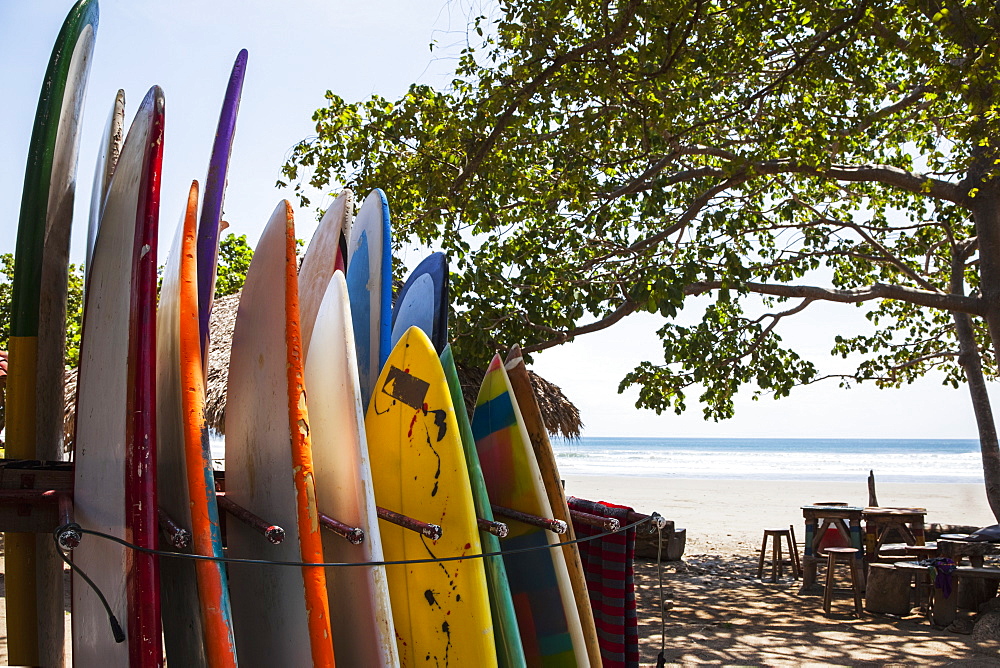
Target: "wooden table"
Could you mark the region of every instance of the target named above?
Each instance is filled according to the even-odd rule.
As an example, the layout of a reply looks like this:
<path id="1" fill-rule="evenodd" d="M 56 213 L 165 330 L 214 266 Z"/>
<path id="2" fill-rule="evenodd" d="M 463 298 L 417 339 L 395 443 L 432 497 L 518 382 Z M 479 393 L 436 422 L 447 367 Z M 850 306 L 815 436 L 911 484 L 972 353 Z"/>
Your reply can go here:
<path id="1" fill-rule="evenodd" d="M 865 561 L 874 562 L 879 560 L 880 555 L 879 551 L 890 532 L 896 531 L 907 545 L 914 546 L 925 546 L 924 527 L 924 518 L 927 510 L 923 508 L 867 507 L 863 511 L 863 517 L 865 521 Z"/>
<path id="2" fill-rule="evenodd" d="M 804 555 L 802 560 L 803 574 L 802 590 L 805 590 L 815 584 L 817 567 L 827 557 L 819 554 L 819 547 L 827 527 L 834 527 L 851 546 L 858 549 L 857 558 L 862 559 L 864 548 L 861 535 L 861 524 L 864 508 L 844 505 L 807 505 L 801 507 L 805 521 L 805 532 Z M 863 579 L 865 569 L 861 569 Z"/>
<path id="3" fill-rule="evenodd" d="M 972 567 L 984 567 L 984 557 L 988 555 L 1000 555 L 1000 543 L 978 542 L 958 540 L 950 540 L 941 538 L 937 542 L 939 556 L 951 558 L 960 566 L 963 558 L 968 558 Z"/>

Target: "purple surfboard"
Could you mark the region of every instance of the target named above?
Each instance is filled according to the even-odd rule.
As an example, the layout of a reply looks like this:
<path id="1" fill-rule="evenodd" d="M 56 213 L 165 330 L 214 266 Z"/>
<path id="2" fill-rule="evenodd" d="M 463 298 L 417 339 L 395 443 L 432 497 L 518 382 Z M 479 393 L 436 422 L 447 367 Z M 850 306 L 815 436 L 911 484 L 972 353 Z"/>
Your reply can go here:
<path id="1" fill-rule="evenodd" d="M 208 328 L 214 294 L 217 266 L 220 228 L 229 162 L 244 78 L 248 53 L 244 49 L 239 52 L 233 67 L 223 102 L 208 170 L 197 236 L 197 248 L 199 319 L 203 359 L 207 358 L 209 332 Z"/>

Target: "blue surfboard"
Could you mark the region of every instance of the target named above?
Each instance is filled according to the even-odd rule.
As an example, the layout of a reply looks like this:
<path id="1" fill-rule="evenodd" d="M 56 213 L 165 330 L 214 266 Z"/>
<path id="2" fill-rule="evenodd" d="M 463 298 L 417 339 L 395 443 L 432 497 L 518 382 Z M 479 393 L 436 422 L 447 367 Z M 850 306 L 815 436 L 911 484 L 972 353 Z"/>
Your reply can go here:
<path id="1" fill-rule="evenodd" d="M 427 334 L 439 355 L 448 343 L 448 267 L 447 258 L 444 253 L 438 252 L 432 254 L 419 263 L 408 278 L 397 297 L 392 314 L 392 325 L 391 346 L 393 348 L 409 327 L 417 326 Z"/>
<path id="2" fill-rule="evenodd" d="M 376 188 L 366 197 L 352 226 L 348 243 L 348 269 L 346 277 L 353 322 L 362 399 L 366 408 L 375 383 L 390 351 L 391 311 L 391 237 L 389 208 L 384 192 Z"/>

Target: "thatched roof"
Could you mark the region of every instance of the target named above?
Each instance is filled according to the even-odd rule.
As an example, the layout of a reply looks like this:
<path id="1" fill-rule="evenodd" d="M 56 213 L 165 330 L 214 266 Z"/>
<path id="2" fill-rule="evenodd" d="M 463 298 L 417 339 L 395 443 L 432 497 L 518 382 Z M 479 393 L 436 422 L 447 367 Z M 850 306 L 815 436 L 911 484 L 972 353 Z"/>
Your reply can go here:
<path id="1" fill-rule="evenodd" d="M 533 371 L 528 370 L 528 376 L 535 394 L 544 423 L 550 435 L 573 439 L 579 438 L 582 426 L 579 409 L 569 401 L 558 386 L 543 378 Z M 468 413 L 471 417 L 475 407 L 475 401 L 485 374 L 484 369 L 457 363 L 457 369 Z"/>
<path id="2" fill-rule="evenodd" d="M 211 345 L 209 353 L 206 395 L 206 419 L 209 427 L 224 434 L 226 393 L 230 351 L 240 293 L 215 299 L 210 324 Z M 550 434 L 570 438 L 579 438 L 582 426 L 579 409 L 568 400 L 559 387 L 529 370 L 529 376 L 536 395 L 541 413 Z M 485 371 L 458 363 L 458 369 L 468 412 L 472 414 L 476 397 Z M 64 425 L 67 451 L 70 446 L 75 427 L 75 414 L 77 373 L 75 369 L 67 372 L 65 415 Z"/>
<path id="3" fill-rule="evenodd" d="M 209 324 L 211 341 L 209 353 L 206 392 L 206 420 L 210 428 L 224 434 L 226 395 L 231 346 L 241 292 L 215 299 Z"/>
<path id="4" fill-rule="evenodd" d="M 224 421 L 229 355 L 239 300 L 239 293 L 215 300 L 210 323 L 211 349 L 210 348 L 206 408 L 206 416 L 209 426 L 220 433 L 224 433 Z M 535 390 L 542 416 L 550 433 L 568 438 L 579 438 L 582 426 L 579 411 L 565 396 L 559 387 L 529 370 L 529 376 Z M 468 411 L 472 414 L 476 396 L 486 371 L 458 363 L 458 370 Z"/>

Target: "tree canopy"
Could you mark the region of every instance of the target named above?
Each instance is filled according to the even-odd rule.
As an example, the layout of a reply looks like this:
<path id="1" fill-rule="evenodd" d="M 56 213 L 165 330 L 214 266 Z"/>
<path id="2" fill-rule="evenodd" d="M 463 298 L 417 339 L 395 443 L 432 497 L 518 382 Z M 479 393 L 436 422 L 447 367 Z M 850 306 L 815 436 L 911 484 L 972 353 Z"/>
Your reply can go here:
<path id="1" fill-rule="evenodd" d="M 985 382 L 995 378 L 1000 319 L 1000 207 L 998 110 L 998 16 L 993 3 L 921 0 L 765 0 L 757 4 L 724 0 L 524 0 L 500 3 L 496 17 L 474 17 L 450 88 L 415 85 L 398 101 L 377 96 L 350 104 L 328 90 L 328 104 L 315 112 L 316 135 L 298 144 L 284 168 L 284 179 L 305 199 L 305 186 L 383 188 L 389 195 L 399 239 L 438 243 L 452 257 L 456 352 L 469 360 L 516 340 L 530 353 L 606 327 L 639 310 L 662 314 L 663 357 L 641 363 L 621 383 L 640 386 L 639 406 L 680 411 L 694 386 L 708 418 L 729 417 L 740 386 L 783 396 L 795 386 L 824 378 L 819 368 L 782 343 L 779 324 L 819 301 L 862 304 L 874 332 L 842 332 L 831 344 L 835 354 L 861 353 L 863 362 L 840 382 L 867 382 L 893 388 L 935 370 L 951 385 L 968 384 L 976 411 L 991 506 L 1000 517 L 1000 452 Z M 683 326 L 673 318 L 689 296 L 708 297 L 700 323 Z"/>

